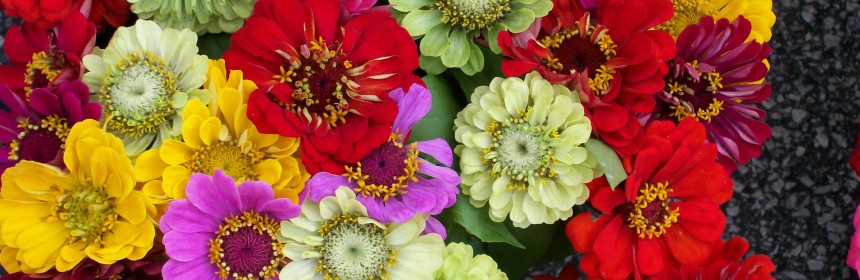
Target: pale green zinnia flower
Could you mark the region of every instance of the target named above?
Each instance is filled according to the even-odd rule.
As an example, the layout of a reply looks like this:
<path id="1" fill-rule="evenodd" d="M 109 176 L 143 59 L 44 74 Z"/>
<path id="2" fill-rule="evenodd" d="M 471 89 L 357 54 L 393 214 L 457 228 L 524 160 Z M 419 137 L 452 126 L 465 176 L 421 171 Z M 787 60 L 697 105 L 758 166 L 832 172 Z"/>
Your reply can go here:
<path id="1" fill-rule="evenodd" d="M 454 151 L 460 156 L 463 192 L 470 196 L 470 202 L 477 207 L 482 207 L 489 202 L 491 219 L 499 223 L 509 216 L 515 226 L 526 227 L 532 224 L 551 223 L 568 218 L 572 215 L 572 206 L 584 203 L 589 194 L 585 184 L 600 174 L 596 160 L 583 145 L 589 138 L 592 128 L 576 95 L 562 85 L 552 85 L 535 72 L 526 75 L 525 80 L 517 78 L 495 78 L 490 85 L 477 88 L 471 98 L 471 102 L 455 119 L 455 138 L 460 143 Z"/>
<path id="2" fill-rule="evenodd" d="M 187 28 L 199 34 L 224 32 L 232 33 L 242 27 L 245 21 L 253 11 L 253 6 L 256 0 L 128 0 L 131 5 L 131 11 L 143 19 L 149 19 L 158 22 L 161 26 L 179 29 Z"/>
<path id="3" fill-rule="evenodd" d="M 552 8 L 552 0 L 390 0 L 402 25 L 414 37 L 424 37 L 420 43 L 422 67 L 429 72 L 439 72 L 445 68 L 460 68 L 467 74 L 472 75 L 483 69 L 484 59 L 480 49 L 473 40 L 480 37 L 485 38 L 491 50 L 497 54 L 501 51 L 497 41 L 498 32 L 506 30 L 515 33 L 525 31 L 536 19 L 547 15 Z"/>
<path id="4" fill-rule="evenodd" d="M 104 118 L 107 130 L 123 140 L 128 156 L 135 156 L 149 148 L 159 148 L 164 140 L 177 137 L 181 134 L 182 122 L 181 113 L 189 99 L 199 99 L 205 103 L 209 102 L 209 92 L 199 89 L 206 79 L 208 60 L 206 56 L 197 54 L 197 35 L 189 30 L 161 29 L 155 22 L 139 19 L 133 27 L 120 27 L 114 34 L 106 49 L 97 49 L 83 58 L 83 63 L 88 72 L 83 75 L 83 79 L 104 109 Z"/>
<path id="5" fill-rule="evenodd" d="M 435 280 L 508 280 L 507 275 L 499 269 L 497 264 L 492 258 L 487 255 L 481 254 L 473 257 L 473 250 L 471 246 L 461 243 L 449 243 L 443 255 L 443 265 L 436 273 Z"/>

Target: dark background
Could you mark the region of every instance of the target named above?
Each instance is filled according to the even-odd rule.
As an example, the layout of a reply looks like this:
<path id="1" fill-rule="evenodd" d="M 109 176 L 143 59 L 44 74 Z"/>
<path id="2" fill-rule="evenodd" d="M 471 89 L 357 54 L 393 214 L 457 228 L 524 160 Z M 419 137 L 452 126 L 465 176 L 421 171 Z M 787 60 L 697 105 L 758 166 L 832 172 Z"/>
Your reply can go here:
<path id="1" fill-rule="evenodd" d="M 851 235 L 854 231 L 851 221 L 860 196 L 857 190 L 858 178 L 847 164 L 854 143 L 860 109 L 858 76 L 860 62 L 860 0 L 774 0 L 777 19 L 771 44 L 773 52 L 769 59 L 772 66 L 768 79 L 773 87 L 773 96 L 761 106 L 768 111 L 767 122 L 773 129 L 773 137 L 767 141 L 761 157 L 740 168 L 733 176 L 735 180 L 735 197 L 723 207 L 729 219 L 724 237 L 743 236 L 751 243 L 751 253 L 766 254 L 772 258 L 777 267 L 774 277 L 778 279 L 857 279 L 857 273 L 846 266 L 845 261 Z M 12 25 L 10 19 L 0 14 L 0 35 Z M 7 61 L 5 55 L 0 51 L 0 61 Z"/>

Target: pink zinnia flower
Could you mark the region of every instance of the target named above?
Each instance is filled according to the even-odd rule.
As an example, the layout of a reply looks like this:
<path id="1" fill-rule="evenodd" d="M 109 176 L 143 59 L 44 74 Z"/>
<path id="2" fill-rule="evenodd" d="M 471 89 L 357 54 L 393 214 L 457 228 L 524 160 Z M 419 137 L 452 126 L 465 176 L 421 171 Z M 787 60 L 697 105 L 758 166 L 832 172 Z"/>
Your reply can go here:
<path id="1" fill-rule="evenodd" d="M 860 205 L 858 205 L 853 218 L 853 223 L 855 231 L 851 238 L 850 245 L 848 252 L 848 256 L 846 262 L 848 266 L 857 271 L 860 266 L 860 230 L 856 230 L 860 228 Z M 860 276 L 860 271 L 858 271 L 858 276 Z"/>

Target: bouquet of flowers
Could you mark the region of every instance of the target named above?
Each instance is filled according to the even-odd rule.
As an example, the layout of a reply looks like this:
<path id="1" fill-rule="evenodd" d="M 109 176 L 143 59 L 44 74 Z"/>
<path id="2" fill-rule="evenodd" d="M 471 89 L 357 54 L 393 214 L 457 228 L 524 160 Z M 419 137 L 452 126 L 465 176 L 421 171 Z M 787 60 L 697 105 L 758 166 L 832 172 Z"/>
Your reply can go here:
<path id="1" fill-rule="evenodd" d="M 0 0 L 6 13 L 24 20 L 6 34 L 4 49 L 11 63 L 0 68 L 0 100 L 9 109 L 0 113 L 0 149 L 7 159 L 0 163 L 0 265 L 11 273 L 5 279 L 520 279 L 536 264 L 565 259 L 570 262 L 560 274 L 533 276 L 537 279 L 577 279 L 581 273 L 590 279 L 772 279 L 773 263 L 764 255 L 745 256 L 750 245 L 741 238 L 721 239 L 727 218 L 719 207 L 733 197 L 731 172 L 758 155 L 771 132 L 756 104 L 771 96 L 767 82 L 770 29 L 775 21 L 770 0 L 389 0 L 45 0 Z"/>

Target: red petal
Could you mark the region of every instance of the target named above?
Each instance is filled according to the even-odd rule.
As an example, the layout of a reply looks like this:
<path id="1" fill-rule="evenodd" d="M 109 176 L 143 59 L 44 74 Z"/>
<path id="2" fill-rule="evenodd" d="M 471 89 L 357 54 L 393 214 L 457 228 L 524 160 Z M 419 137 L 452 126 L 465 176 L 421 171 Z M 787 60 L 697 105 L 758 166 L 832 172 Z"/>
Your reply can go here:
<path id="1" fill-rule="evenodd" d="M 637 264 L 641 273 L 645 275 L 652 275 L 663 271 L 666 264 L 671 264 L 671 255 L 667 245 L 663 238 L 655 238 L 651 239 L 647 238 L 639 238 L 637 241 Z"/>
<path id="2" fill-rule="evenodd" d="M 689 264 L 698 265 L 707 260 L 709 253 L 709 248 L 708 244 L 692 236 L 684 227 L 678 226 L 673 226 L 668 229 L 664 236 L 671 251 L 676 260 L 683 264 Z"/>
<path id="3" fill-rule="evenodd" d="M 601 275 L 605 278 L 626 278 L 633 272 L 633 252 L 632 243 L 634 239 L 633 232 L 623 224 L 623 217 L 619 215 L 615 215 L 607 225 L 599 232 L 597 237 L 593 246 L 593 250 L 601 264 L 600 267 Z"/>

